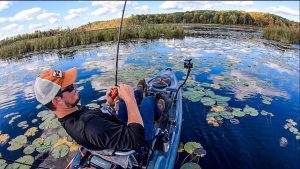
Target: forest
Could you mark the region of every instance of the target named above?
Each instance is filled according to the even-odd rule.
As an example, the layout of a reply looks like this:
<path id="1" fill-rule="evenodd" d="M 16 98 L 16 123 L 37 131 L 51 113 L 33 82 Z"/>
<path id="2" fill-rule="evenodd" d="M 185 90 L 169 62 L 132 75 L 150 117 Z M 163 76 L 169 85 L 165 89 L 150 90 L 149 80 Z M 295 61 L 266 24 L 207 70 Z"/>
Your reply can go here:
<path id="1" fill-rule="evenodd" d="M 182 38 L 185 36 L 183 26 L 185 24 L 211 24 L 234 25 L 241 25 L 247 27 L 257 27 L 263 29 L 263 37 L 267 39 L 279 41 L 286 43 L 293 43 L 300 44 L 299 23 L 291 21 L 282 17 L 273 14 L 257 12 L 229 11 L 196 10 L 198 11 L 179 12 L 163 14 L 134 15 L 124 19 L 124 28 L 122 34 L 122 39 L 133 39 L 138 38 L 153 39 L 162 37 L 167 38 Z M 107 21 L 98 21 L 81 26 L 77 28 L 71 29 L 68 28 L 63 30 L 53 29 L 46 31 L 38 31 L 28 34 L 18 35 L 14 37 L 7 38 L 0 41 L 0 59 L 8 59 L 22 56 L 27 53 L 32 52 L 38 52 L 46 50 L 66 48 L 72 46 L 83 45 L 105 41 L 117 41 L 118 29 L 120 18 Z"/>

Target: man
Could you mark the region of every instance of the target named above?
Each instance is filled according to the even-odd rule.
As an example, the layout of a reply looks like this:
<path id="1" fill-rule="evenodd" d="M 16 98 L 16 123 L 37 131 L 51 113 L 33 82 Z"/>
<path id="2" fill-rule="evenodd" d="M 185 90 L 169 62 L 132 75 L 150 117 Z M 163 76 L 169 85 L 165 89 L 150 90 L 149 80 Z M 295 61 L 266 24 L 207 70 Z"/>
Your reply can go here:
<path id="1" fill-rule="evenodd" d="M 80 99 L 80 96 L 77 90 L 77 86 L 73 84 L 77 77 L 77 70 L 75 67 L 64 72 L 55 70 L 48 70 L 40 74 L 36 79 L 34 89 L 37 100 L 49 109 L 54 111 L 58 119 L 69 135 L 79 144 L 89 149 L 94 150 L 112 149 L 115 150 L 129 150 L 131 149 L 138 150 L 145 145 L 145 141 L 150 141 L 153 137 L 153 127 L 154 119 L 158 120 L 160 114 L 164 109 L 165 105 L 163 100 L 159 100 L 157 105 L 153 97 L 147 97 L 143 100 L 143 92 L 145 89 L 145 80 L 140 81 L 137 86 L 138 90 L 134 91 L 133 88 L 126 84 L 122 84 L 117 88 L 118 92 L 118 97 L 124 101 L 120 102 L 118 114 L 116 117 L 112 110 L 116 100 L 113 100 L 110 96 L 110 90 L 106 93 L 107 101 L 106 105 L 100 110 L 94 110 L 83 107 L 77 105 Z M 138 106 L 140 104 L 141 114 L 138 107 Z"/>

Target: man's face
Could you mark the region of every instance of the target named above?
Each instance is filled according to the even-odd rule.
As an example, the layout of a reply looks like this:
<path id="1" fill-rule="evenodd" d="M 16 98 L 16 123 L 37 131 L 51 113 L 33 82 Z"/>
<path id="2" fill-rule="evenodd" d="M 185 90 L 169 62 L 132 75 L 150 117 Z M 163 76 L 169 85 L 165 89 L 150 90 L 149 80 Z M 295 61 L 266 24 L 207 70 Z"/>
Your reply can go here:
<path id="1" fill-rule="evenodd" d="M 64 101 L 65 105 L 67 108 L 71 108 L 75 107 L 78 103 L 80 99 L 80 96 L 77 90 L 77 85 L 73 85 L 74 87 L 74 89 L 72 90 L 68 90 L 62 93 L 61 96 L 62 100 Z M 67 89 L 65 88 L 60 89 L 63 91 Z"/>

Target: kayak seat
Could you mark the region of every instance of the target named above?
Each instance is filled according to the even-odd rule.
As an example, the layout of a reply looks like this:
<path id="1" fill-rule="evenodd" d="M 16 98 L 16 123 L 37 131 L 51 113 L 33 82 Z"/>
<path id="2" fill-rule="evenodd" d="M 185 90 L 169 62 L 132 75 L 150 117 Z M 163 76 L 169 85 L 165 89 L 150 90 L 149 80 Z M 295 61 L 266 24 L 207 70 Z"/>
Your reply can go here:
<path id="1" fill-rule="evenodd" d="M 123 168 L 129 168 L 138 167 L 138 163 L 135 157 L 135 153 L 137 153 L 133 150 L 125 151 L 116 151 L 114 154 L 114 150 L 106 149 L 108 150 L 94 151 L 90 150 L 91 154 L 90 159 L 90 165 L 96 168 L 99 167 L 106 169 L 107 167 L 108 169 L 110 168 L 114 165 L 120 166 Z"/>

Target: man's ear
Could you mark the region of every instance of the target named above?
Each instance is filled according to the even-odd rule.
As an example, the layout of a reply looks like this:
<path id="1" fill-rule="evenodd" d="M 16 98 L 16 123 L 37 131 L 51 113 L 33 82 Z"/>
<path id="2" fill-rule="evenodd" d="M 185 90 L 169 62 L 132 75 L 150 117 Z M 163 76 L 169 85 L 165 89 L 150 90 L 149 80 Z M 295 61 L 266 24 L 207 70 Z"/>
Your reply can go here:
<path id="1" fill-rule="evenodd" d="M 55 97 L 52 99 L 52 103 L 56 106 L 56 105 L 60 105 L 62 102 L 62 98 L 60 97 Z"/>

